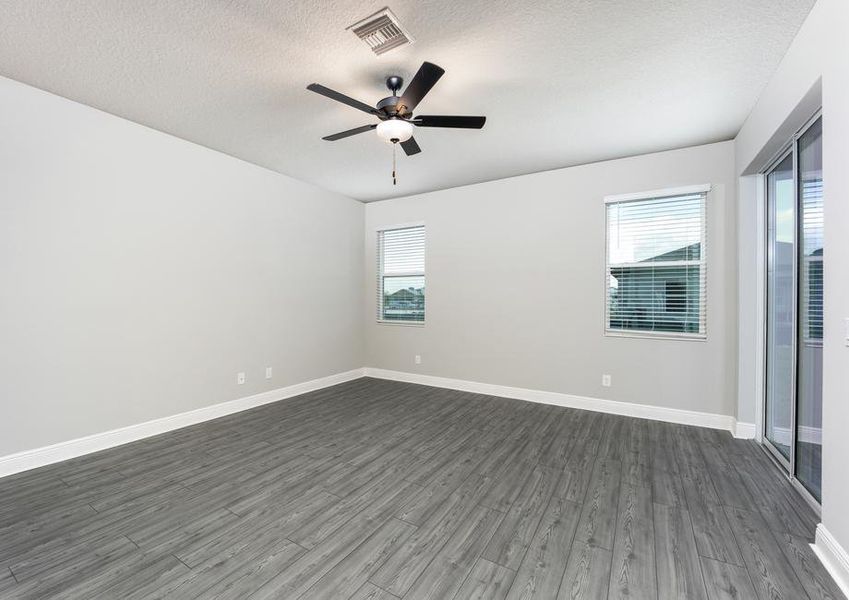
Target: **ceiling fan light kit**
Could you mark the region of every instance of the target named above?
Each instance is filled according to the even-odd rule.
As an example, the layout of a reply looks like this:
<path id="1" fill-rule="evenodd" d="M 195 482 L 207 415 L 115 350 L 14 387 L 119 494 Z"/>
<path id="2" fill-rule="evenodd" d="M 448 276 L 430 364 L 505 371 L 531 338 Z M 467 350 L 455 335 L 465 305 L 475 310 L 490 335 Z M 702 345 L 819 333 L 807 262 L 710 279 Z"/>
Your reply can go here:
<path id="1" fill-rule="evenodd" d="M 380 123 L 367 125 L 323 137 L 327 141 L 334 141 L 376 129 L 377 135 L 382 139 L 393 144 L 393 181 L 395 181 L 394 158 L 394 146 L 400 144 L 406 155 L 410 156 L 422 152 L 413 135 L 413 126 L 422 127 L 474 129 L 482 129 L 487 117 L 475 116 L 413 115 L 413 111 L 445 72 L 442 68 L 432 63 L 424 62 L 402 94 L 397 94 L 403 84 L 403 78 L 394 75 L 387 78 L 386 84 L 392 95 L 381 100 L 374 107 L 319 84 L 315 83 L 308 85 L 307 89 L 378 118 Z"/>
<path id="2" fill-rule="evenodd" d="M 388 120 L 380 122 L 376 127 L 377 135 L 386 141 L 392 143 L 405 142 L 411 138 L 413 134 L 413 126 L 410 122 L 397 118 L 393 118 Z"/>

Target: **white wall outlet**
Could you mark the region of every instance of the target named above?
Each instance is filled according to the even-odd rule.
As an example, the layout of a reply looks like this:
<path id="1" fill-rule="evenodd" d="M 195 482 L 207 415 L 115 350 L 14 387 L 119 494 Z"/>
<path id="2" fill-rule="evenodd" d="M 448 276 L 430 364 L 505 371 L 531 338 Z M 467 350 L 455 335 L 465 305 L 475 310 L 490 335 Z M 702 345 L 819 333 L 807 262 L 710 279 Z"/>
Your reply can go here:
<path id="1" fill-rule="evenodd" d="M 271 379 L 273 375 L 273 368 L 269 366 L 268 365 L 265 369 L 265 378 L 267 379 Z"/>
<path id="2" fill-rule="evenodd" d="M 238 372 L 236 378 L 236 383 L 239 385 L 245 384 L 246 380 L 246 374 L 243 372 Z"/>
<path id="3" fill-rule="evenodd" d="M 846 346 L 849 346 L 849 318 L 845 318 L 844 320 L 845 324 L 845 339 L 844 341 Z"/>
<path id="4" fill-rule="evenodd" d="M 603 374 L 602 377 L 602 386 L 607 387 L 611 387 L 612 383 L 612 378 L 610 374 Z"/>
<path id="5" fill-rule="evenodd" d="M 415 355 L 414 360 L 415 364 L 421 364 L 421 356 L 419 355 Z"/>

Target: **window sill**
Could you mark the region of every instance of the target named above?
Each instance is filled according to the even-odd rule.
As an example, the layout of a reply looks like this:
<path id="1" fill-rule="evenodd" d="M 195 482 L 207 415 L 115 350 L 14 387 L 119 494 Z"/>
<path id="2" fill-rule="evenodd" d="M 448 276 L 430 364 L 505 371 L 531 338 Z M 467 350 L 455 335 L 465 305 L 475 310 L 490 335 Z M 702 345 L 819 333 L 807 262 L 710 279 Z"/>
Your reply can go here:
<path id="1" fill-rule="evenodd" d="M 381 320 L 379 319 L 375 322 L 379 325 L 397 325 L 407 327 L 424 327 L 426 322 L 410 321 L 388 320 Z"/>
<path id="2" fill-rule="evenodd" d="M 631 331 L 605 330 L 604 335 L 610 337 L 648 339 L 671 340 L 677 341 L 700 342 L 707 342 L 707 334 L 691 334 L 657 333 L 646 331 Z"/>

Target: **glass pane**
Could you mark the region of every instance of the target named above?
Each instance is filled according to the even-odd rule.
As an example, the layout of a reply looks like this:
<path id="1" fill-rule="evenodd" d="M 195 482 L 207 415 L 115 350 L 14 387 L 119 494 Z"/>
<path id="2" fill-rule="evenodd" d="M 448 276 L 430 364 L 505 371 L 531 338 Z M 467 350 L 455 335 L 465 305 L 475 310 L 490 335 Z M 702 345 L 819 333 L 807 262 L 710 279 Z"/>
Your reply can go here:
<path id="1" fill-rule="evenodd" d="M 425 232 L 423 226 L 392 230 L 387 230 L 382 233 L 383 269 L 384 274 L 419 272 L 423 272 L 425 268 Z"/>
<path id="2" fill-rule="evenodd" d="M 699 260 L 703 224 L 702 219 L 703 193 L 693 195 L 613 203 L 608 206 L 608 255 L 610 264 L 681 261 L 686 260 Z"/>
<path id="3" fill-rule="evenodd" d="M 793 342 L 795 334 L 794 269 L 796 208 L 793 181 L 793 155 L 788 155 L 767 177 L 768 270 L 767 275 L 767 370 L 765 418 L 765 436 L 782 455 L 789 460 L 791 442 L 793 382 Z"/>
<path id="4" fill-rule="evenodd" d="M 383 302 L 381 319 L 386 320 L 424 322 L 425 310 L 425 276 L 408 276 L 402 277 L 384 276 L 383 281 Z"/>
<path id="5" fill-rule="evenodd" d="M 699 265 L 687 266 L 657 266 L 647 267 L 610 267 L 609 308 L 609 330 L 636 330 L 669 332 L 698 333 L 700 329 L 700 269 Z"/>
<path id="6" fill-rule="evenodd" d="M 796 476 L 816 499 L 821 500 L 821 458 L 823 339 L 823 194 L 822 165 L 822 127 L 820 118 L 798 140 L 798 174 L 801 224 L 799 250 L 799 305 L 797 413 Z"/>

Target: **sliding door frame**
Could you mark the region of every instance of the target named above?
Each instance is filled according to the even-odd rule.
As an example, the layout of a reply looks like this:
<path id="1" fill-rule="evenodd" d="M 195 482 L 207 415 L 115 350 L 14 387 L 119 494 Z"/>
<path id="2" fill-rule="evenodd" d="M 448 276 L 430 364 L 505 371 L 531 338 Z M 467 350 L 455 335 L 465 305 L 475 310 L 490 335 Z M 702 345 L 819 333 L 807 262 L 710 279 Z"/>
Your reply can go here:
<path id="1" fill-rule="evenodd" d="M 796 477 L 797 414 L 798 408 L 798 349 L 799 327 L 799 296 L 801 292 L 799 288 L 799 243 L 802 239 L 801 202 L 799 186 L 798 141 L 816 121 L 822 117 L 822 108 L 816 111 L 768 163 L 761 172 L 763 196 L 764 257 L 763 270 L 763 304 L 764 326 L 762 334 L 762 357 L 763 395 L 761 399 L 760 419 L 758 436 L 765 451 L 785 473 L 794 487 L 815 510 L 817 514 L 821 514 L 821 504 Z M 792 341 L 790 456 L 789 460 L 776 448 L 766 435 L 767 415 L 767 401 L 769 393 L 768 371 L 769 349 L 768 315 L 770 298 L 769 279 L 770 269 L 773 265 L 773 250 L 769 234 L 770 193 L 767 176 L 789 155 L 793 156 L 794 224 L 793 280 L 793 305 L 794 323 Z"/>
<path id="2" fill-rule="evenodd" d="M 770 162 L 763 172 L 764 179 L 766 243 L 764 281 L 764 315 L 766 322 L 764 333 L 764 377 L 763 418 L 760 429 L 763 445 L 792 479 L 795 473 L 795 432 L 797 389 L 796 373 L 797 369 L 797 348 L 796 321 L 798 317 L 798 294 L 794 292 L 792 311 L 794 323 L 791 345 L 790 426 L 789 458 L 785 457 L 772 442 L 767 435 L 767 417 L 769 413 L 767 406 L 770 389 L 769 372 L 770 350 L 769 345 L 770 337 L 769 333 L 770 295 L 769 275 L 774 266 L 774 240 L 770 239 L 770 189 L 768 179 L 771 172 L 790 155 L 792 155 L 792 184 L 794 191 L 794 227 L 792 280 L 793 292 L 798 290 L 797 274 L 798 268 L 797 251 L 798 219 L 796 191 L 797 187 L 797 160 L 795 148 L 798 132 L 789 143 L 784 146 L 775 159 Z M 777 226 L 773 226 L 775 237 Z"/>

